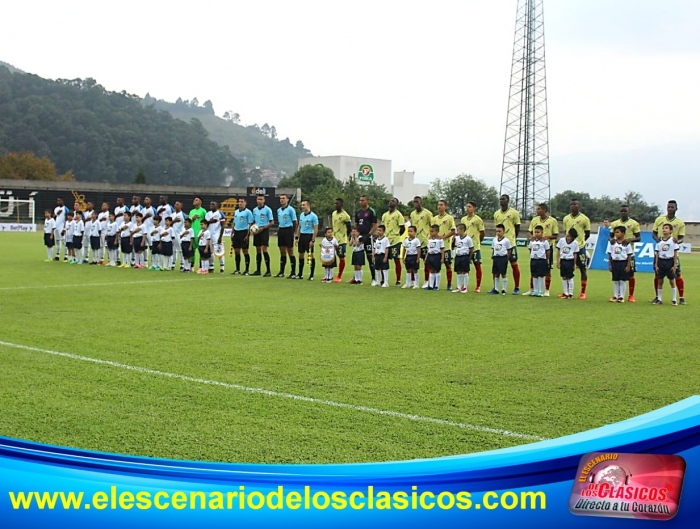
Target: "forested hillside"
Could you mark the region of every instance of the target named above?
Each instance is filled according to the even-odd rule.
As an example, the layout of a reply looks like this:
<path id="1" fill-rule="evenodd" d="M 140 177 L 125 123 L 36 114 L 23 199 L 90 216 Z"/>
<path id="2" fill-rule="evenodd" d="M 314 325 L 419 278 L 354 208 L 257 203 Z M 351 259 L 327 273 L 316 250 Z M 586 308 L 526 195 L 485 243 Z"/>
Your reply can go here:
<path id="1" fill-rule="evenodd" d="M 193 119 L 188 122 L 173 118 L 170 114 L 142 104 L 142 99 L 126 92 L 109 92 L 93 79 L 49 80 L 30 74 L 14 74 L 4 66 L 0 66 L 0 155 L 9 152 L 32 152 L 41 157 L 47 156 L 55 165 L 59 173 L 72 172 L 78 181 L 132 182 L 139 169 L 143 169 L 149 183 L 221 185 L 229 178 L 237 183 L 245 180 L 240 162 L 224 147 L 211 140 L 200 120 Z"/>

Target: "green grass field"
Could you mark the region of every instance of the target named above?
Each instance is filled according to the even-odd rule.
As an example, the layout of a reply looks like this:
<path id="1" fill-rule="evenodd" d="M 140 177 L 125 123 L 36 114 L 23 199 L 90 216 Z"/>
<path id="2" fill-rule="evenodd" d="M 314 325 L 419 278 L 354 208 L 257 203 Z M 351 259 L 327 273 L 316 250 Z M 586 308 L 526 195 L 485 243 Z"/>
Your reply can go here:
<path id="1" fill-rule="evenodd" d="M 651 306 L 652 277 L 638 274 L 637 304 L 609 304 L 612 286 L 608 273 L 590 272 L 588 301 L 417 291 L 226 275 L 211 276 L 47 263 L 40 234 L 0 233 L 0 435 L 87 449 L 169 458 L 276 463 L 378 461 L 432 457 L 492 449 L 573 433 L 631 417 L 698 393 L 698 324 L 700 313 L 700 255 L 682 256 L 688 306 Z M 277 250 L 272 248 L 273 274 L 278 272 Z M 555 277 L 552 294 L 560 293 L 561 282 Z M 246 391 L 257 387 L 271 393 Z"/>

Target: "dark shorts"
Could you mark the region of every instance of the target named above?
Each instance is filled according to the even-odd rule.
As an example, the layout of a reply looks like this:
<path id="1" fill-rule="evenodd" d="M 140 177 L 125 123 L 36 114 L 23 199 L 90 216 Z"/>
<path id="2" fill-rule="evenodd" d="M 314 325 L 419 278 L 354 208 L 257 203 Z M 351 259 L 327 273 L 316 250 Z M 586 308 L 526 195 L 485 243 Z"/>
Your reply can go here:
<path id="1" fill-rule="evenodd" d="M 75 248 L 79 248 L 82 247 L 83 237 L 82 235 L 74 235 L 73 238 L 73 244 Z"/>
<path id="2" fill-rule="evenodd" d="M 173 255 L 173 244 L 172 240 L 167 242 L 161 242 L 161 245 L 160 254 L 169 257 Z"/>
<path id="3" fill-rule="evenodd" d="M 372 238 L 370 234 L 360 234 L 360 239 L 365 249 L 365 252 L 369 255 L 371 255 L 372 251 Z"/>
<path id="4" fill-rule="evenodd" d="M 389 261 L 385 262 L 384 261 L 385 254 L 378 254 L 374 256 L 374 266 L 375 270 L 387 270 L 389 269 L 388 262 Z"/>
<path id="5" fill-rule="evenodd" d="M 137 238 L 133 238 L 133 251 L 138 253 L 144 251 L 145 247 L 144 244 L 143 237 L 139 237 Z"/>
<path id="6" fill-rule="evenodd" d="M 365 252 L 363 251 L 353 251 L 352 256 L 352 265 L 355 266 L 364 266 L 366 263 L 365 256 Z"/>
<path id="7" fill-rule="evenodd" d="M 343 259 L 345 258 L 347 251 L 347 243 L 340 243 L 338 246 L 337 254 L 338 258 Z"/>
<path id="8" fill-rule="evenodd" d="M 579 251 L 575 259 L 576 263 L 576 265 L 579 269 L 584 270 L 587 268 L 587 258 L 588 258 L 586 250 L 585 249 L 580 251 Z"/>
<path id="9" fill-rule="evenodd" d="M 672 280 L 677 278 L 677 273 L 672 271 L 674 263 L 674 259 L 673 258 L 669 259 L 658 259 L 658 271 L 656 274 L 657 279 L 662 279 L 666 278 Z"/>
<path id="10" fill-rule="evenodd" d="M 514 263 L 518 261 L 518 254 L 517 245 L 513 245 L 511 252 L 511 254 L 509 260 L 512 263 Z"/>
<path id="11" fill-rule="evenodd" d="M 499 276 L 506 276 L 507 272 L 508 258 L 507 256 L 494 256 L 492 266 L 492 274 Z"/>
<path id="12" fill-rule="evenodd" d="M 617 261 L 613 260 L 611 264 L 612 280 L 615 281 L 627 281 L 629 278 L 629 273 L 625 271 L 627 264 L 627 260 L 621 261 Z"/>
<path id="13" fill-rule="evenodd" d="M 255 247 L 259 247 L 263 246 L 268 247 L 269 245 L 269 229 L 266 229 L 258 233 L 253 236 L 253 243 Z"/>
<path id="14" fill-rule="evenodd" d="M 101 237 L 99 236 L 91 236 L 90 239 L 90 246 L 92 250 L 97 250 L 101 248 Z"/>
<path id="15" fill-rule="evenodd" d="M 444 260 L 445 266 L 449 268 L 451 266 L 452 262 L 452 250 L 449 249 L 445 249 L 444 256 Z"/>
<path id="16" fill-rule="evenodd" d="M 388 248 L 389 254 L 389 259 L 400 259 L 401 255 L 401 251 L 402 245 L 401 243 L 396 243 L 398 244 L 393 245 Z"/>
<path id="17" fill-rule="evenodd" d="M 575 259 L 560 259 L 560 274 L 562 278 L 566 279 L 570 279 L 574 277 L 575 269 Z"/>
<path id="18" fill-rule="evenodd" d="M 67 240 L 66 244 L 66 248 L 70 249 L 74 249 L 75 247 L 75 246 L 72 240 L 69 243 Z"/>
<path id="19" fill-rule="evenodd" d="M 50 248 L 54 246 L 55 242 L 54 238 L 51 233 L 44 233 L 44 245 Z"/>
<path id="20" fill-rule="evenodd" d="M 548 259 L 544 258 L 545 259 L 531 259 L 530 264 L 530 268 L 531 276 L 534 278 L 546 277 L 549 273 L 549 264 Z"/>
<path id="21" fill-rule="evenodd" d="M 417 255 L 407 255 L 405 258 L 405 266 L 407 270 L 419 270 L 420 264 L 420 260 L 419 260 Z"/>
<path id="22" fill-rule="evenodd" d="M 232 236 L 232 244 L 234 249 L 243 249 L 247 250 L 249 247 L 249 239 L 245 240 L 248 235 L 248 230 L 234 230 Z"/>
<path id="23" fill-rule="evenodd" d="M 107 236 L 106 241 L 108 250 L 116 250 L 119 248 L 117 236 Z"/>
<path id="24" fill-rule="evenodd" d="M 160 241 L 152 241 L 151 252 L 152 255 L 157 255 L 161 254 L 161 251 L 159 245 L 161 244 Z"/>
<path id="25" fill-rule="evenodd" d="M 199 252 L 201 259 L 205 260 L 210 258 L 211 256 L 211 248 L 209 247 L 203 246 L 199 246 Z"/>
<path id="26" fill-rule="evenodd" d="M 454 271 L 458 274 L 465 274 L 470 272 L 470 257 L 467 253 L 467 255 L 460 255 L 456 256 L 454 266 Z"/>
<path id="27" fill-rule="evenodd" d="M 126 254 L 130 254 L 132 251 L 132 246 L 129 237 L 122 237 L 120 242 L 121 246 L 121 249 L 122 253 Z"/>
<path id="28" fill-rule="evenodd" d="M 481 264 L 482 260 L 482 256 L 480 248 L 479 250 L 475 250 L 472 254 L 472 258 L 471 259 L 474 264 Z"/>
<path id="29" fill-rule="evenodd" d="M 294 227 L 285 227 L 283 228 L 279 228 L 277 235 L 278 247 L 290 248 L 294 247 Z"/>
<path id="30" fill-rule="evenodd" d="M 313 248 L 310 250 L 309 246 L 313 238 L 313 234 L 305 234 L 301 233 L 299 236 L 298 245 L 298 251 L 301 255 L 301 253 L 305 253 L 309 251 L 313 252 Z"/>
<path id="31" fill-rule="evenodd" d="M 426 260 L 426 267 L 432 272 L 437 273 L 441 271 L 442 264 L 441 261 L 441 254 L 428 254 Z"/>
<path id="32" fill-rule="evenodd" d="M 193 253 L 192 242 L 190 241 L 185 241 L 181 242 L 181 249 L 183 257 L 188 259 L 192 257 L 194 252 Z"/>

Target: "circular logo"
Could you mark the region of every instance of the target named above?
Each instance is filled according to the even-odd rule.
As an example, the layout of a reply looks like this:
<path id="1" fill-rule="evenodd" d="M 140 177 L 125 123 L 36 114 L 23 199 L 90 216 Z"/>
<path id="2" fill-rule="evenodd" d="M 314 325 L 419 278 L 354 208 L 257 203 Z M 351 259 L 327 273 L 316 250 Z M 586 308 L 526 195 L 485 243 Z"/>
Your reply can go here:
<path id="1" fill-rule="evenodd" d="M 364 164 L 360 166 L 358 173 L 358 180 L 362 182 L 370 183 L 374 181 L 374 175 L 372 165 Z"/>

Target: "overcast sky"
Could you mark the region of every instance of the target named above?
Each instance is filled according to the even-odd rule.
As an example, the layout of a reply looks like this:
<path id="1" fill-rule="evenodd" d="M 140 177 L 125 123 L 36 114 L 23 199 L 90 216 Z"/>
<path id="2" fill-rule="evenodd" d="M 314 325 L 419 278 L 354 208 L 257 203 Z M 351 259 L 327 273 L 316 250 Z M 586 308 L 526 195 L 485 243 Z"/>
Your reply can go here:
<path id="1" fill-rule="evenodd" d="M 174 101 L 177 97 L 211 99 L 219 116 L 228 109 L 240 113 L 243 124 L 275 124 L 280 138 L 300 139 L 317 155 L 342 154 L 392 159 L 394 170 L 415 170 L 418 182 L 469 172 L 498 187 L 500 173 L 517 0 L 351 1 L 274 1 L 258 0 L 171 2 L 128 1 L 102 2 L 7 0 L 2 7 L 6 19 L 0 37 L 0 59 L 46 78 L 94 77 L 107 88 Z M 674 152 L 674 145 L 687 150 L 700 149 L 700 36 L 700 0 L 545 0 L 547 74 L 553 192 L 568 188 L 615 195 L 637 188 L 659 204 L 669 197 L 655 185 L 673 175 L 625 176 L 619 193 L 609 187 L 616 173 L 601 175 L 568 160 L 609 160 L 604 164 L 627 163 L 609 153 Z M 681 161 L 680 182 L 700 179 L 694 156 L 688 156 L 688 168 Z M 700 202 L 694 201 L 694 216 L 700 221 Z M 654 155 L 654 161 L 665 168 L 663 155 Z"/>

